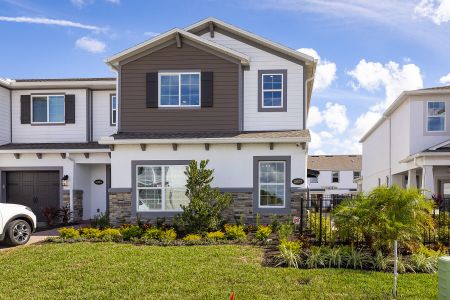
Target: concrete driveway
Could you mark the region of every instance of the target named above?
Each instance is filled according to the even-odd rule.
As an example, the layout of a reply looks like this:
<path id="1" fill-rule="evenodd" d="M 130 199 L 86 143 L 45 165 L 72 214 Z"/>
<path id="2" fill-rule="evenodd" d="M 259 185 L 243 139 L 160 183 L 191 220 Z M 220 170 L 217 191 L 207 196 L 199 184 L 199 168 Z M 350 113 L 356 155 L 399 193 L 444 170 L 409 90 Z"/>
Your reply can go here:
<path id="1" fill-rule="evenodd" d="M 31 236 L 29 241 L 26 245 L 15 247 L 10 247 L 0 243 L 0 251 L 2 251 L 10 249 L 14 249 L 22 247 L 24 247 L 44 241 L 46 238 L 54 236 L 58 236 L 58 228 L 54 229 L 44 231 L 36 232 Z M 77 228 L 82 227 L 82 225 L 75 225 L 72 227 Z"/>

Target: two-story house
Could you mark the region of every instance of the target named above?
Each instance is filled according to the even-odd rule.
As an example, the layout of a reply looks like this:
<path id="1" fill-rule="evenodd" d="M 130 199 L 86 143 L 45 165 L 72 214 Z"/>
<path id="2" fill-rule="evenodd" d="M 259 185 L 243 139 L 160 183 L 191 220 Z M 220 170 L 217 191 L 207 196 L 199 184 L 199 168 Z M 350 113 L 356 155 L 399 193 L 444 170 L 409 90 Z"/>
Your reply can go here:
<path id="1" fill-rule="evenodd" d="M 319 171 L 317 176 L 308 178 L 308 186 L 311 195 L 339 195 L 337 196 L 353 194 L 357 193 L 358 186 L 355 180 L 361 176 L 361 167 L 362 159 L 361 155 L 310 155 L 308 158 L 308 169 Z"/>
<path id="2" fill-rule="evenodd" d="M 449 114 L 450 100 L 450 86 L 445 86 L 404 92 L 390 105 L 381 118 L 361 139 L 363 147 L 362 180 L 363 190 L 368 191 L 377 186 L 396 184 L 403 187 L 418 187 L 426 190 L 426 194 L 445 194 L 450 195 L 450 118 Z"/>
<path id="3" fill-rule="evenodd" d="M 139 216 L 145 219 L 160 217 L 171 218 L 180 211 L 180 204 L 187 204 L 184 170 L 189 161 L 209 159 L 209 166 L 215 170 L 213 185 L 233 195 L 234 201 L 228 216 L 243 215 L 250 220 L 259 212 L 262 216 L 299 214 L 300 200 L 306 189 L 306 183 L 295 185 L 306 178 L 307 150 L 310 136 L 305 124 L 312 91 L 316 62 L 312 57 L 273 42 L 216 19 L 209 18 L 183 29 L 176 28 L 109 58 L 106 63 L 117 72 L 117 79 L 81 79 L 40 81 L 32 80 L 3 83 L 0 98 L 0 114 L 4 114 L 0 135 L 4 145 L 0 147 L 0 166 L 2 185 L 1 201 L 30 203 L 36 207 L 69 204 L 79 216 L 87 220 L 99 211 L 107 211 L 113 223 L 129 222 Z M 25 194 L 28 200 L 21 200 Z"/>

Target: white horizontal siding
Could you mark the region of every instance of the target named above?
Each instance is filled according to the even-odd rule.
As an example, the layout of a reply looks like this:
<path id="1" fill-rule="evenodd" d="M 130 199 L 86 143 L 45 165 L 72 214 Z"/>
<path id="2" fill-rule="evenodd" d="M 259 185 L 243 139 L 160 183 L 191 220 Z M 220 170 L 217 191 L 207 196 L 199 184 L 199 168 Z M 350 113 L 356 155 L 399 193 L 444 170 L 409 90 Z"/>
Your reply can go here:
<path id="1" fill-rule="evenodd" d="M 209 32 L 202 35 L 202 37 L 230 48 L 247 55 L 250 56 L 250 70 L 244 71 L 244 130 L 248 131 L 263 130 L 286 130 L 303 129 L 303 67 L 300 65 L 247 44 L 229 37 L 215 31 L 214 38 L 211 38 Z M 258 70 L 270 70 L 273 69 L 287 69 L 287 112 L 258 112 Z"/>
<path id="2" fill-rule="evenodd" d="M 0 87 L 0 145 L 10 143 L 10 92 L 7 88 Z"/>
<path id="3" fill-rule="evenodd" d="M 12 93 L 12 127 L 13 135 L 12 139 L 13 143 L 53 143 L 76 142 L 86 142 L 86 89 L 79 89 L 73 90 L 69 89 L 67 90 L 14 90 Z M 20 96 L 23 95 L 38 94 L 53 93 L 75 94 L 75 124 L 53 125 L 40 125 L 21 124 L 20 115 Z"/>
<path id="4" fill-rule="evenodd" d="M 116 127 L 110 125 L 110 95 L 115 93 L 114 89 L 110 91 L 93 91 L 92 103 L 93 115 L 93 140 L 98 141 L 102 137 L 111 135 L 116 131 Z"/>

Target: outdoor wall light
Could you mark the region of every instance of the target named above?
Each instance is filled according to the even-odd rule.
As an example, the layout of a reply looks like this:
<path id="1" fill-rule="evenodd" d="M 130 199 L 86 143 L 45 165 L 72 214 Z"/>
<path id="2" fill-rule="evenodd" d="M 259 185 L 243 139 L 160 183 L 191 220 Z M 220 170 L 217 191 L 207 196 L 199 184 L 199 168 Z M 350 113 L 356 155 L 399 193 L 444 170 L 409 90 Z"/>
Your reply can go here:
<path id="1" fill-rule="evenodd" d="M 67 187 L 68 185 L 68 181 L 69 177 L 68 175 L 64 175 L 61 180 L 62 184 L 62 186 Z"/>

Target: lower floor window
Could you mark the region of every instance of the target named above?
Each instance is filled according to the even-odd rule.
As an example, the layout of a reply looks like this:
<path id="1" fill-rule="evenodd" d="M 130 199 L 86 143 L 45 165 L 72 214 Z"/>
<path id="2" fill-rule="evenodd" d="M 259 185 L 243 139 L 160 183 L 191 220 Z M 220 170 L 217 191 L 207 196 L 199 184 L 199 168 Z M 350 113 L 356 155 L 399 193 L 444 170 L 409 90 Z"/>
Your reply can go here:
<path id="1" fill-rule="evenodd" d="M 285 207 L 286 177 L 286 161 L 259 161 L 259 207 Z"/>
<path id="2" fill-rule="evenodd" d="M 160 211 L 177 211 L 181 210 L 180 205 L 186 205 L 189 201 L 185 194 L 186 190 L 185 186 L 186 182 L 186 176 L 183 172 L 187 169 L 185 165 L 155 166 L 137 166 L 137 188 L 137 212 Z"/>

